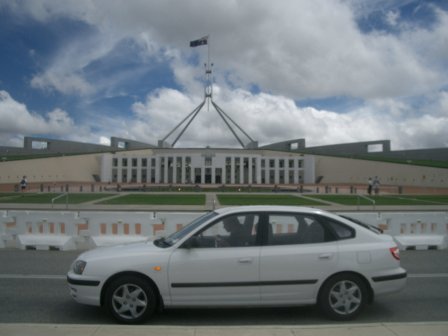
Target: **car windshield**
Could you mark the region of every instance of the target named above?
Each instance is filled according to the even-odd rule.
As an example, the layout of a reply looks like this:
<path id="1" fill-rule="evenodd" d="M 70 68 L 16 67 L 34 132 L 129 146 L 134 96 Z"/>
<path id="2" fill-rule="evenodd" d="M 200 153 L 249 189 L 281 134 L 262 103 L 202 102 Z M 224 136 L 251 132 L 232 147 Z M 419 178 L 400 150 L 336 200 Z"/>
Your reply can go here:
<path id="1" fill-rule="evenodd" d="M 166 238 L 161 238 L 154 241 L 155 245 L 162 248 L 169 247 L 173 245 L 181 239 L 210 219 L 218 215 L 216 212 L 209 212 L 197 218 L 187 225 L 180 230 L 172 234 Z"/>
<path id="2" fill-rule="evenodd" d="M 361 221 L 348 216 L 342 215 L 340 215 L 341 217 L 346 219 L 354 223 L 370 230 L 371 231 L 376 233 L 379 234 L 383 233 L 383 230 L 373 225 L 368 224 Z"/>

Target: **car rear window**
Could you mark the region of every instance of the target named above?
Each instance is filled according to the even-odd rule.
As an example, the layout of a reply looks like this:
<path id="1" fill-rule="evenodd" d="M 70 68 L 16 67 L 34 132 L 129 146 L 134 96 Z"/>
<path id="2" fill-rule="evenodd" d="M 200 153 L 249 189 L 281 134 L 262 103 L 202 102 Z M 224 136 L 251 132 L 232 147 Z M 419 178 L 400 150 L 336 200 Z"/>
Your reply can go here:
<path id="1" fill-rule="evenodd" d="M 379 228 L 377 227 L 363 222 L 357 219 L 347 216 L 341 215 L 341 217 L 346 219 L 352 222 L 369 230 L 377 234 L 381 234 L 384 232 Z"/>
<path id="2" fill-rule="evenodd" d="M 325 219 L 327 223 L 335 233 L 339 239 L 347 239 L 354 238 L 356 234 L 355 230 L 347 225 L 344 224 L 328 218 Z"/>

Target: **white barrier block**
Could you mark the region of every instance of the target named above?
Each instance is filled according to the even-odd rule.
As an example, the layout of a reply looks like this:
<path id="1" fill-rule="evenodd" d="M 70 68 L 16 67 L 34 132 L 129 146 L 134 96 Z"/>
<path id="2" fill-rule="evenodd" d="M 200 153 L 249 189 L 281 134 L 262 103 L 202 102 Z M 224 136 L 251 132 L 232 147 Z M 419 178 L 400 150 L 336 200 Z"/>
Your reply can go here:
<path id="1" fill-rule="evenodd" d="M 11 244 L 10 243 L 9 245 L 10 241 L 15 248 L 15 243 L 17 235 L 17 231 L 15 222 L 15 218 L 8 215 L 7 211 L 0 211 L 0 248 L 4 248 Z"/>
<path id="2" fill-rule="evenodd" d="M 160 222 L 164 224 L 165 235 L 169 235 L 180 230 L 182 228 L 197 218 L 203 215 L 205 212 L 155 212 L 155 216 Z"/>
<path id="3" fill-rule="evenodd" d="M 394 238 L 398 245 L 401 250 L 408 250 L 413 249 L 417 250 L 438 249 L 446 249 L 448 245 L 447 236 L 443 235 L 402 235 L 400 236 L 395 236 Z"/>
<path id="4" fill-rule="evenodd" d="M 154 222 L 152 213 L 146 212 L 81 212 L 79 216 L 86 217 L 88 224 L 88 232 L 92 241 L 95 246 L 106 246 L 136 242 L 149 240 L 147 239 L 153 236 L 151 229 Z"/>
<path id="5" fill-rule="evenodd" d="M 83 219 L 79 218 L 76 212 L 62 212 L 40 211 L 26 211 L 16 213 L 16 223 L 18 230 L 18 240 L 22 249 L 30 248 L 47 250 L 54 248 L 60 250 L 75 250 L 77 247 L 75 241 L 76 232 L 75 227 L 78 224 L 83 224 Z"/>

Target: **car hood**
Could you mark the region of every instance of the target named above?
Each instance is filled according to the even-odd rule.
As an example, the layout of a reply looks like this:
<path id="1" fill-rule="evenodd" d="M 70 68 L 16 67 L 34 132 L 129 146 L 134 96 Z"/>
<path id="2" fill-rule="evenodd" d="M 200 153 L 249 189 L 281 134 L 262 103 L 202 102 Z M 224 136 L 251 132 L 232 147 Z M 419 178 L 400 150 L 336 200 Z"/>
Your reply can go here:
<path id="1" fill-rule="evenodd" d="M 164 249 L 158 247 L 154 245 L 153 241 L 145 241 L 147 242 L 142 242 L 123 244 L 97 248 L 88 251 L 81 254 L 78 258 L 85 261 L 89 261 L 119 258 L 123 256 L 129 256 L 146 255 L 154 253 L 160 252 Z"/>

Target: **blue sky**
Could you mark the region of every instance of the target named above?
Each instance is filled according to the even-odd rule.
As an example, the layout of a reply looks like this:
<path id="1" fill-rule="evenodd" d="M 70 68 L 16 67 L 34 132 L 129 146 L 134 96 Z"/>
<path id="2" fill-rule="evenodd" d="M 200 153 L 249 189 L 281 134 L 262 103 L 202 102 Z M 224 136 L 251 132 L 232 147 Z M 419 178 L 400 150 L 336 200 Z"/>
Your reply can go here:
<path id="1" fill-rule="evenodd" d="M 448 147 L 448 0 L 282 0 L 277 2 L 264 0 L 170 0 L 162 1 L 140 0 L 121 1 L 115 0 L 0 0 L 0 146 L 22 146 L 24 136 L 38 136 L 106 144 L 111 135 L 156 144 L 203 100 L 203 64 L 207 59 L 208 47 L 214 66 L 214 101 L 262 145 L 290 139 L 305 138 L 308 146 L 375 140 L 391 139 L 393 149 Z M 214 109 L 204 108 L 179 141 L 177 147 L 240 147 Z M 208 46 L 189 48 L 189 41 L 210 35 Z"/>

